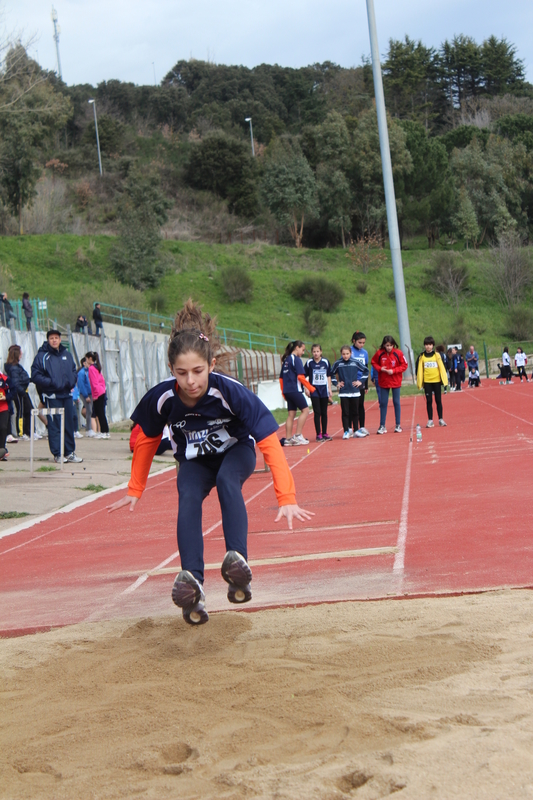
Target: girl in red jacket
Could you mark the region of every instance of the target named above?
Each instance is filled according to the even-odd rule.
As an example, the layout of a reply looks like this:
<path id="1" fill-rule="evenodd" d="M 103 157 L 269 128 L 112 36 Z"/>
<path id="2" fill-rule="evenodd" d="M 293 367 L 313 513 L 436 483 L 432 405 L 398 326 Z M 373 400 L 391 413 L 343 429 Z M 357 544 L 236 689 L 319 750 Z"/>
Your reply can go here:
<path id="1" fill-rule="evenodd" d="M 377 434 L 387 434 L 385 426 L 389 396 L 389 389 L 392 389 L 392 394 L 396 423 L 395 432 L 402 432 L 401 420 L 400 394 L 402 379 L 402 373 L 407 369 L 408 365 L 403 354 L 392 336 L 384 336 L 380 349 L 373 356 L 371 363 L 378 374 L 380 415 L 380 425 Z"/>

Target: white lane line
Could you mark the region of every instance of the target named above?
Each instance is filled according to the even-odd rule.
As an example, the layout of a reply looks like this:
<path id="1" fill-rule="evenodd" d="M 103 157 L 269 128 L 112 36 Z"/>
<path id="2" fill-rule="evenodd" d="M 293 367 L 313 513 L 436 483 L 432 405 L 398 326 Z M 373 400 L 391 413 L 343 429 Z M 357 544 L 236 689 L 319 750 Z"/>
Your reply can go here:
<path id="1" fill-rule="evenodd" d="M 276 557 L 261 559 L 249 560 L 249 566 L 254 567 L 323 560 L 354 558 L 395 554 L 398 549 L 394 546 L 382 546 L 384 547 L 367 548 L 339 551 L 304 554 L 296 556 Z M 150 577 L 158 575 L 173 574 L 176 570 L 172 568 L 152 569 L 149 574 Z M 216 571 L 220 570 L 220 563 L 206 564 L 204 568 L 207 571 Z"/>
<path id="2" fill-rule="evenodd" d="M 58 514 L 66 513 L 86 504 L 94 501 L 105 495 L 128 488 L 128 484 L 125 483 L 97 493 L 89 498 L 84 498 L 60 509 L 45 515 L 28 523 L 0 534 L 0 538 L 11 533 L 15 533 L 51 518 Z M 25 546 L 59 531 L 72 525 L 72 522 L 68 522 L 20 544 L 0 552 L 0 556 Z M 106 508 L 93 511 L 77 520 L 76 524 L 87 519 L 96 514 L 103 512 L 107 512 Z M 159 486 L 171 481 L 175 481 L 175 476 L 157 484 Z M 174 466 L 154 474 L 157 475 L 161 474 L 170 470 L 175 470 Z M 155 488 L 155 486 L 147 486 L 145 491 Z"/>
<path id="3" fill-rule="evenodd" d="M 408 449 L 408 454 L 405 477 L 399 529 L 396 548 L 397 548 L 393 567 L 393 571 L 404 571 L 405 552 L 408 528 L 408 520 L 409 500 L 412 458 L 413 448 L 413 440 L 416 436 L 414 429 L 414 424 L 416 404 L 417 397 L 415 395 L 413 406 L 411 429 L 414 432 L 410 438 Z"/>
<path id="4" fill-rule="evenodd" d="M 471 394 L 466 395 L 477 401 L 485 404 L 497 410 L 502 413 L 506 414 L 527 424 L 532 425 L 533 424 L 530 420 L 526 420 L 512 413 L 507 411 L 500 406 L 496 406 L 486 401 L 482 400 L 478 397 Z"/>
<path id="5" fill-rule="evenodd" d="M 150 577 L 151 571 L 144 573 L 132 584 L 120 593 L 123 595 L 127 595 L 132 593 L 143 584 Z M 178 549 L 158 565 L 151 572 L 163 569 L 168 564 L 175 560 L 180 554 Z M 250 503 L 265 491 L 273 485 L 273 480 L 270 480 L 265 486 L 245 501 L 245 506 Z M 320 448 L 316 447 L 309 452 L 293 465 L 289 468 L 292 470 Z M 216 523 L 206 530 L 203 534 L 204 538 L 223 523 L 221 517 Z"/>

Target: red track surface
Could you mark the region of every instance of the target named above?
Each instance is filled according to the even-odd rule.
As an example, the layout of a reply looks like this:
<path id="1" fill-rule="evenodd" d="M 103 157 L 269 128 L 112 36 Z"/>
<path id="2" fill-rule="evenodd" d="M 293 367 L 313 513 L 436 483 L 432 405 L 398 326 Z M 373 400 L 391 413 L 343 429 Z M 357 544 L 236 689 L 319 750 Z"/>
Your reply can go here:
<path id="1" fill-rule="evenodd" d="M 293 533 L 275 525 L 276 504 L 269 474 L 256 474 L 244 485 L 249 514 L 249 558 L 254 570 L 253 600 L 246 608 L 354 599 L 374 599 L 410 595 L 471 592 L 502 587 L 532 586 L 533 545 L 526 501 L 530 494 L 530 465 L 533 452 L 533 385 L 502 386 L 486 380 L 482 388 L 444 397 L 445 428 L 423 429 L 423 443 L 416 444 L 413 425 L 427 421 L 423 396 L 402 400 L 403 434 L 392 434 L 393 410 L 389 407 L 389 434 L 345 441 L 340 440 L 340 410 L 336 405 L 330 412 L 330 432 L 336 433 L 333 443 L 315 444 L 312 418 L 305 430 L 312 444 L 285 450 L 296 480 L 298 503 L 317 514 L 309 524 L 296 523 Z M 169 594 L 179 563 L 175 542 L 177 495 L 173 471 L 151 478 L 149 488 L 134 514 L 119 511 L 109 516 L 105 507 L 120 495 L 103 497 L 66 514 L 60 514 L 18 533 L 0 539 L 0 633 L 12 635 L 83 621 L 176 613 Z M 208 566 L 205 586 L 209 611 L 229 609 L 219 569 L 225 550 L 215 492 L 204 503 L 205 559 Z M 375 433 L 378 423 L 377 404 L 367 411 L 367 427 Z"/>

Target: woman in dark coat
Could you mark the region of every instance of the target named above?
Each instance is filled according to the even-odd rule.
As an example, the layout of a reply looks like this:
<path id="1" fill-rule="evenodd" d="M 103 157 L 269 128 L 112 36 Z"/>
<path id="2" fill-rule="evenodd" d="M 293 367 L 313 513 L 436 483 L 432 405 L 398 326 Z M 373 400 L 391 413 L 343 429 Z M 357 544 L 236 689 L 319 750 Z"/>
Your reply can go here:
<path id="1" fill-rule="evenodd" d="M 20 363 L 22 352 L 20 345 L 11 345 L 8 351 L 8 358 L 5 364 L 5 371 L 7 375 L 11 394 L 15 404 L 17 419 L 17 434 L 21 435 L 22 428 L 22 439 L 30 439 L 30 432 L 32 403 L 27 391 L 30 381 L 30 377 Z"/>

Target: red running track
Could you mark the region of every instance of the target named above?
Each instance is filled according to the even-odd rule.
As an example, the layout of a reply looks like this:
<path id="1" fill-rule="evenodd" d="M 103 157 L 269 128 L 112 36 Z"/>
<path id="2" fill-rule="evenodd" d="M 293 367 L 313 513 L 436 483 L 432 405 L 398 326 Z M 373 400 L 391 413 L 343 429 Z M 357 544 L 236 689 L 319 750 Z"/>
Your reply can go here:
<path id="1" fill-rule="evenodd" d="M 530 464 L 533 453 L 533 386 L 517 384 L 507 387 L 486 380 L 481 388 L 444 396 L 445 428 L 423 429 L 423 441 L 417 444 L 413 425 L 426 423 L 425 401 L 421 395 L 402 400 L 403 434 L 392 434 L 393 410 L 389 407 L 389 434 L 377 437 L 378 411 L 376 403 L 367 410 L 367 426 L 373 433 L 365 439 L 341 440 L 339 407 L 330 409 L 330 432 L 335 434 L 334 442 L 304 446 L 285 450 L 296 481 L 298 503 L 316 514 L 311 524 L 296 523 L 293 533 L 274 523 L 276 504 L 269 474 L 256 474 L 244 485 L 249 514 L 249 558 L 254 572 L 252 601 L 245 609 L 335 601 L 469 592 L 532 585 L 533 549 L 527 502 L 530 495 Z M 0 633 L 14 635 L 84 621 L 179 613 L 170 600 L 170 590 L 180 562 L 175 543 L 177 500 L 174 470 L 155 476 L 136 511 L 108 514 L 105 507 L 119 496 L 118 492 L 0 539 Z M 215 491 L 204 504 L 207 609 L 214 611 L 229 609 L 219 569 L 225 550 Z M 309 438 L 314 431 L 311 417 L 305 431 Z"/>

